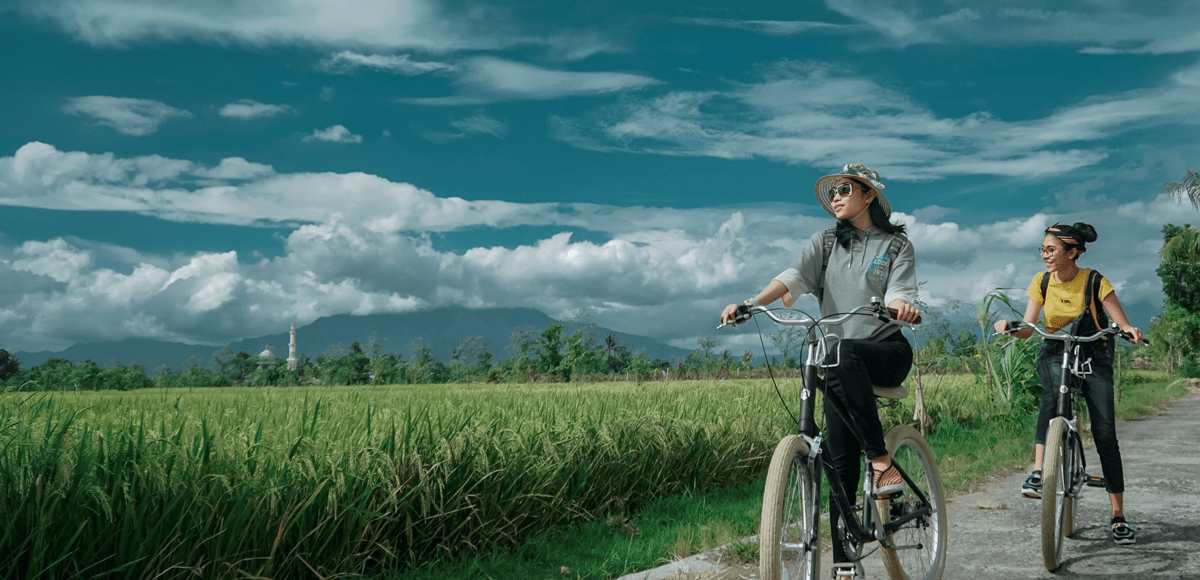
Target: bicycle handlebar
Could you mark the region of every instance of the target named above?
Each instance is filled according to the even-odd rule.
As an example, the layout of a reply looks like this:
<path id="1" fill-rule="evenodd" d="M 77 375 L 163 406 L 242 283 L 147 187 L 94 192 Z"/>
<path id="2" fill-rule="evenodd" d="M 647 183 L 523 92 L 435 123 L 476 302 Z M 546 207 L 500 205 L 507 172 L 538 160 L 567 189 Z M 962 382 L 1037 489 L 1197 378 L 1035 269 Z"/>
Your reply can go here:
<path id="1" fill-rule="evenodd" d="M 854 316 L 868 314 L 886 322 L 910 328 L 916 324 L 920 324 L 922 320 L 920 316 L 912 323 L 896 320 L 897 310 L 893 308 L 884 308 L 876 298 L 871 304 L 858 307 L 848 312 L 827 317 L 816 320 L 810 317 L 791 319 L 781 318 L 765 306 L 739 306 L 738 315 L 729 323 L 723 323 L 717 327 L 718 330 L 731 325 L 739 325 L 745 322 L 755 314 L 763 314 L 774 322 L 783 326 L 799 326 L 810 329 L 814 326 L 821 325 L 836 325 L 844 323 Z"/>
<path id="2" fill-rule="evenodd" d="M 1057 340 L 1065 342 L 1093 342 L 1107 336 L 1114 335 L 1119 336 L 1127 341 L 1132 342 L 1132 335 L 1120 330 L 1118 325 L 1113 323 L 1107 328 L 1101 330 L 1090 336 L 1077 336 L 1059 330 L 1052 333 L 1046 332 L 1034 325 L 1028 323 L 1023 320 L 1011 320 L 1007 322 L 1006 332 L 998 333 L 993 333 L 993 336 L 1010 334 L 1022 328 L 1028 328 L 1038 335 L 1046 339 Z M 1144 337 L 1136 344 L 1149 345 L 1149 340 Z"/>

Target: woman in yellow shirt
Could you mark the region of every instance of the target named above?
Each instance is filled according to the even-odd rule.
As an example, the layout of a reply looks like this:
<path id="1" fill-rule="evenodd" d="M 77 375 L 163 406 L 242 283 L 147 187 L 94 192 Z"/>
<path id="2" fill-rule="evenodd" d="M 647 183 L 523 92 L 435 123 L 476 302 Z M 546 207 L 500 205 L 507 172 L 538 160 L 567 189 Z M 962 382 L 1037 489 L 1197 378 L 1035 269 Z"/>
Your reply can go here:
<path id="1" fill-rule="evenodd" d="M 1029 300 L 1023 319 L 1030 324 L 1035 324 L 1044 308 L 1047 332 L 1065 328 L 1081 316 L 1096 318 L 1095 308 L 1102 307 L 1111 319 L 1136 342 L 1142 339 L 1142 332 L 1130 324 L 1110 283 L 1100 276 L 1098 291 L 1088 286 L 1091 269 L 1081 269 L 1076 262 L 1086 250 L 1086 244 L 1097 239 L 1098 235 L 1092 225 L 1078 222 L 1070 226 L 1059 224 L 1047 228 L 1041 249 L 1041 256 L 1046 265 L 1046 272 L 1035 276 L 1028 289 Z M 1111 525 L 1114 541 L 1119 544 L 1135 544 L 1134 530 L 1126 523 L 1123 513 L 1123 469 L 1115 428 L 1112 353 L 1111 342 L 1082 344 L 1081 356 L 1092 358 L 1092 374 L 1085 378 L 1082 393 L 1089 410 L 1092 432 L 1101 464 L 1112 509 Z M 1044 341 L 1038 357 L 1037 368 L 1043 388 L 1035 438 L 1035 458 L 1033 470 L 1022 486 L 1022 493 L 1027 497 L 1041 499 L 1042 487 L 1041 469 L 1048 425 L 1056 410 L 1056 390 L 1063 345 L 1061 341 Z M 1083 311 L 1090 291 L 1099 298 L 1099 305 L 1092 303 L 1088 313 Z M 1012 334 L 1026 339 L 1034 333 L 1026 327 Z M 996 332 L 1006 332 L 1007 321 L 998 321 L 995 326 Z"/>

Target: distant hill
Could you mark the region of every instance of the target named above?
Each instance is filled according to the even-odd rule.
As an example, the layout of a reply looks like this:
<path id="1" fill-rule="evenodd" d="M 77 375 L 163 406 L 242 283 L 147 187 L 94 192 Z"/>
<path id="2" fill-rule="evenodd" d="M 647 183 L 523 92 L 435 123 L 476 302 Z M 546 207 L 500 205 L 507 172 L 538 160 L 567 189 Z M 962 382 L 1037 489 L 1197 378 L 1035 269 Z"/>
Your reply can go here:
<path id="1" fill-rule="evenodd" d="M 345 347 L 357 339 L 365 349 L 372 336 L 383 341 L 384 351 L 410 358 L 409 346 L 414 338 L 420 338 L 431 347 L 443 363 L 449 364 L 452 351 L 464 337 L 483 336 L 497 361 L 508 357 L 506 351 L 513 329 L 532 327 L 537 335 L 556 320 L 537 310 L 522 308 L 469 309 L 461 307 L 444 307 L 433 310 L 400 314 L 381 314 L 364 316 L 340 315 L 321 318 L 306 326 L 297 328 L 298 354 L 308 354 L 314 360 L 332 345 Z M 213 354 L 223 347 L 194 345 L 138 338 L 106 343 L 78 344 L 58 352 L 13 352 L 27 370 L 55 356 L 76 363 L 91 360 L 102 366 L 117 360 L 123 365 L 140 364 L 150 374 L 164 364 L 177 371 L 188 367 L 190 359 L 199 361 L 202 366 L 210 366 Z M 615 332 L 601 327 L 594 327 L 600 342 L 610 331 L 634 352 L 644 351 L 647 357 L 667 360 L 688 355 L 690 351 L 668 345 L 652 338 Z M 281 333 L 245 339 L 228 345 L 235 352 L 245 352 L 256 355 L 269 345 L 280 359 L 288 357 L 289 334 L 285 328 Z"/>

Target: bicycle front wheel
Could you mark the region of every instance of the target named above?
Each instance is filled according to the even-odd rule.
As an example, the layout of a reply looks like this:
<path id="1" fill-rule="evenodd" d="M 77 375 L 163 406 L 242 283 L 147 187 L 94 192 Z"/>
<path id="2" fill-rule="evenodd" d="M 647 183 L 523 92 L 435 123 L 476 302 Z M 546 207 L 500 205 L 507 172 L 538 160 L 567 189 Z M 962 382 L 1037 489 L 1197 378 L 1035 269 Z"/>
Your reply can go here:
<path id="1" fill-rule="evenodd" d="M 890 429 L 885 438 L 886 447 L 894 462 L 906 473 L 924 498 L 919 497 L 915 490 L 908 486 L 897 498 L 876 501 L 877 513 L 885 524 L 894 519 L 919 514 L 890 535 L 881 550 L 882 560 L 891 580 L 939 580 L 943 574 L 947 544 L 947 528 L 944 490 L 939 471 L 931 449 L 922 435 L 911 426 L 902 425 Z"/>
<path id="2" fill-rule="evenodd" d="M 1074 471 L 1081 468 L 1081 461 L 1072 445 L 1066 420 L 1061 417 L 1054 417 L 1048 428 L 1043 458 L 1043 487 L 1041 529 L 1041 543 L 1044 566 L 1049 571 L 1055 571 L 1061 563 L 1061 556 L 1064 539 L 1073 533 L 1075 514 L 1075 499 L 1072 494 Z"/>
<path id="3" fill-rule="evenodd" d="M 819 577 L 820 559 L 819 526 L 820 518 L 820 470 L 816 460 L 808 456 L 809 446 L 801 436 L 789 435 L 781 440 L 775 450 L 769 467 L 765 486 L 759 535 L 760 553 L 760 577 L 764 580 L 815 580 Z"/>

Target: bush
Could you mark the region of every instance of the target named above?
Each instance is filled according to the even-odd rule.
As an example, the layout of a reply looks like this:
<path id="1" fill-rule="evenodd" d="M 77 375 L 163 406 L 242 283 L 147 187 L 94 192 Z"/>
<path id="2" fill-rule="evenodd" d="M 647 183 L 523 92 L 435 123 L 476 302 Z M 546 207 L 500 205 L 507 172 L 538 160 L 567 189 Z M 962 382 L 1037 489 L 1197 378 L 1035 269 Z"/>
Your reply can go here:
<path id="1" fill-rule="evenodd" d="M 1200 378 L 1200 363 L 1194 358 L 1189 358 L 1179 367 L 1179 376 L 1183 378 Z"/>

